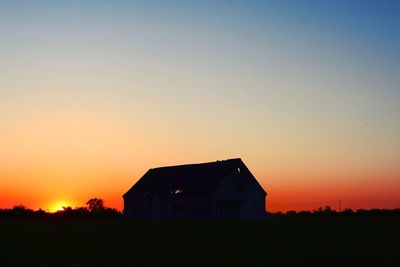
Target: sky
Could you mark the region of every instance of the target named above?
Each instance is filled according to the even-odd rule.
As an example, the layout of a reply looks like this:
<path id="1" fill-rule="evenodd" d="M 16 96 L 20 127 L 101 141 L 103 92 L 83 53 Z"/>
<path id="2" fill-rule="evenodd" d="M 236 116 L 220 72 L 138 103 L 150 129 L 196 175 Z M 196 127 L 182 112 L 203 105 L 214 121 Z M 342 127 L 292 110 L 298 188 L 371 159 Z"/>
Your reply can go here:
<path id="1" fill-rule="evenodd" d="M 327 205 L 337 208 L 339 200 L 343 208 L 394 208 L 400 205 L 400 3 L 395 1 L 248 1 L 0 1 L 0 209 L 19 204 L 35 209 L 54 210 L 61 205 L 83 206 L 90 197 L 103 198 L 107 206 L 123 209 L 122 195 L 151 167 L 213 161 L 241 157 L 267 192 L 267 210 L 274 211 L 312 209 Z"/>

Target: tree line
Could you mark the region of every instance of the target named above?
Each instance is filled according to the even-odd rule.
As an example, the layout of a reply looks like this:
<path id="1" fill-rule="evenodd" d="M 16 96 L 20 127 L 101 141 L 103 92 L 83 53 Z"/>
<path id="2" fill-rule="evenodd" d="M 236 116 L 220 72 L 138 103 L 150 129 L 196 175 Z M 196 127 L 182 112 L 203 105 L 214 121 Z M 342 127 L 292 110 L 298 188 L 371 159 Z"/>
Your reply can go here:
<path id="1" fill-rule="evenodd" d="M 268 213 L 269 217 L 342 217 L 377 216 L 400 216 L 400 208 L 392 209 L 355 209 L 357 210 L 350 209 L 345 209 L 341 211 L 334 210 L 329 206 L 323 207 L 325 208 L 320 207 L 319 209 L 308 211 L 297 211 L 291 210 L 286 212 L 282 212 Z"/>
<path id="2" fill-rule="evenodd" d="M 103 199 L 93 198 L 88 200 L 85 207 L 79 207 L 75 208 L 69 207 L 63 207 L 63 209 L 53 213 L 41 209 L 37 210 L 33 210 L 26 207 L 22 205 L 17 205 L 10 209 L 0 209 L 0 219 L 87 219 L 118 218 L 122 216 L 122 213 L 116 209 L 107 207 L 104 204 Z"/>
<path id="3" fill-rule="evenodd" d="M 103 199 L 93 198 L 88 200 L 85 207 L 79 207 L 75 208 L 69 207 L 65 207 L 61 210 L 53 213 L 40 209 L 35 211 L 22 205 L 17 205 L 9 209 L 0 209 L 0 219 L 95 219 L 120 218 L 123 216 L 123 212 L 113 208 L 105 207 Z M 293 210 L 285 212 L 267 212 L 267 218 L 294 217 L 349 217 L 372 216 L 400 216 L 400 209 L 358 209 L 357 210 L 347 209 L 341 211 L 337 211 L 328 206 L 321 208 L 309 211 L 295 211 Z"/>

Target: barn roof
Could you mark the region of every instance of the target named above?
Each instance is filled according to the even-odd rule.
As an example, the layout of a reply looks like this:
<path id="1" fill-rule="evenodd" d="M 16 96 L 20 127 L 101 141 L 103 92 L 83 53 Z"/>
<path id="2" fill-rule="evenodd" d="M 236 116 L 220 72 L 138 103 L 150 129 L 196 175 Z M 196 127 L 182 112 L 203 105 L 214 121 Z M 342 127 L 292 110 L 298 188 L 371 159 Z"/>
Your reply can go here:
<path id="1" fill-rule="evenodd" d="M 197 194 L 206 194 L 211 193 L 227 174 L 234 169 L 244 164 L 240 158 L 239 158 L 220 161 L 205 163 L 174 166 L 154 168 L 147 171 L 144 175 L 124 196 L 143 196 L 147 194 L 152 194 L 165 195 L 178 190 L 177 193 L 181 193 L 186 195 Z"/>

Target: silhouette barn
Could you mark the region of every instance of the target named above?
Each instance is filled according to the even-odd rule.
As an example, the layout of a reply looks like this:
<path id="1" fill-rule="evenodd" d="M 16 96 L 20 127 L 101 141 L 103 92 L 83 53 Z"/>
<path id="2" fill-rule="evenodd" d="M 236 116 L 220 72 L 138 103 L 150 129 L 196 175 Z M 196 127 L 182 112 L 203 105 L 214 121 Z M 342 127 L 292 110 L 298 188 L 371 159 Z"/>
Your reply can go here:
<path id="1" fill-rule="evenodd" d="M 148 219 L 217 219 L 240 220 L 257 220 L 265 217 L 265 200 L 267 194 L 240 158 L 213 162 L 154 168 L 149 170 L 123 195 L 124 203 L 124 215 L 129 218 Z"/>

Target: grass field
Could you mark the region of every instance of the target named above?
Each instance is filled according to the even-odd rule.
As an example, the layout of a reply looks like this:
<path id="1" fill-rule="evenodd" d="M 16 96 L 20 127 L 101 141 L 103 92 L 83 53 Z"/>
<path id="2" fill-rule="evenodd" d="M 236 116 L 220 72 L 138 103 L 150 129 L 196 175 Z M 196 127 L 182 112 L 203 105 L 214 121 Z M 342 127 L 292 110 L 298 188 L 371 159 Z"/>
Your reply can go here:
<path id="1" fill-rule="evenodd" d="M 275 218 L 260 222 L 201 222 L 173 221 L 155 222 L 120 220 L 121 219 L 98 221 L 94 220 L 48 221 L 0 221 L 0 266 L 147 266 L 151 265 L 164 266 L 205 266 L 214 265 L 237 266 L 400 266 L 400 217 L 364 217 L 362 218 Z"/>

